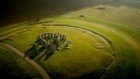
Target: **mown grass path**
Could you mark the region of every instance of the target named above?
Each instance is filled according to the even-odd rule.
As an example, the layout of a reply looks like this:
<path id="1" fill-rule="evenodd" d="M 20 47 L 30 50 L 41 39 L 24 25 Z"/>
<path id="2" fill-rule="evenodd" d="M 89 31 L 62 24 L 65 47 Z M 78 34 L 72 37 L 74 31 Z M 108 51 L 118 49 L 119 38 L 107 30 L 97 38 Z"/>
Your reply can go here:
<path id="1" fill-rule="evenodd" d="M 42 67 L 32 60 L 27 56 L 24 56 L 26 55 L 11 45 L 4 43 L 0 43 L 1 44 L 14 52 L 27 61 L 34 67 L 37 69 L 40 74 L 41 76 L 42 74 L 43 79 L 50 79 L 49 75 L 48 75 L 44 69 Z"/>

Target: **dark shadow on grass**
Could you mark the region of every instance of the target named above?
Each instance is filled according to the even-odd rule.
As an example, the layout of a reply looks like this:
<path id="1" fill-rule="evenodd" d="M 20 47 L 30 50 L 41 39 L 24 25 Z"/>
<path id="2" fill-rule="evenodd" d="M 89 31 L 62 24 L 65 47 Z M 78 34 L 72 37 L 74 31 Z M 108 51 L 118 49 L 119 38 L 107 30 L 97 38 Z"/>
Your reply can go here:
<path id="1" fill-rule="evenodd" d="M 46 52 L 36 60 L 38 61 L 47 54 L 46 53 Z"/>
<path id="2" fill-rule="evenodd" d="M 32 59 L 33 59 L 42 52 L 42 51 L 46 48 L 42 47 L 40 48 L 34 52 L 31 56 L 28 56 Z"/>
<path id="3" fill-rule="evenodd" d="M 64 48 L 60 51 L 62 52 L 66 49 Z"/>
<path id="4" fill-rule="evenodd" d="M 61 45 L 66 41 L 64 40 L 62 40 L 60 44 Z"/>
<path id="5" fill-rule="evenodd" d="M 54 53 L 53 51 L 48 51 L 47 55 L 46 53 L 46 58 L 43 60 L 46 60 L 50 58 Z"/>
<path id="6" fill-rule="evenodd" d="M 31 54 L 29 53 L 34 50 L 34 47 L 29 48 L 26 52 L 25 50 L 25 55 Z"/>
<path id="7" fill-rule="evenodd" d="M 65 51 L 66 49 L 69 50 L 70 50 L 70 48 L 66 48 L 65 49 L 66 45 L 62 48 L 61 52 Z"/>
<path id="8" fill-rule="evenodd" d="M 38 48 L 40 49 L 37 49 L 33 47 L 32 47 L 26 51 L 25 54 L 26 55 L 32 59 L 33 59 L 42 52 L 45 48 L 44 47 Z"/>

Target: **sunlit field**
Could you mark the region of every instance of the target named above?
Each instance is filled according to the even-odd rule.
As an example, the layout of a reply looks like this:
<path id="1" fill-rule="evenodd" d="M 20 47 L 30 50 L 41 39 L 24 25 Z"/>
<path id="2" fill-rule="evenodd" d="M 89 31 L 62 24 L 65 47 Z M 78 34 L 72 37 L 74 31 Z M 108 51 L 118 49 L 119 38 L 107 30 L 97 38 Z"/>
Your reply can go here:
<path id="1" fill-rule="evenodd" d="M 58 13 L 60 8 L 54 10 L 54 14 L 47 16 L 41 17 L 43 16 L 35 17 L 37 13 L 28 13 L 31 11 L 27 11 L 27 15 L 32 18 L 27 20 L 16 23 L 12 23 L 6 26 L 2 26 L 0 29 L 0 54 L 2 54 L 1 59 L 14 59 L 7 62 L 1 60 L 4 64 L 0 65 L 1 69 L 6 69 L 2 71 L 4 71 L 16 78 L 29 79 L 49 79 L 49 77 L 52 79 L 139 79 L 140 77 L 140 20 L 140 10 L 138 5 L 140 1 L 137 0 L 133 1 L 129 0 L 120 2 L 120 0 L 109 0 L 105 2 L 101 0 L 99 2 L 95 0 L 96 4 L 91 1 L 93 4 L 90 3 L 90 0 L 85 5 L 83 4 L 84 0 L 77 0 L 82 4 L 80 5 L 85 7 L 76 8 L 76 10 L 72 10 L 70 9 L 67 13 L 67 6 L 63 13 L 57 14 L 58 9 Z M 52 54 L 52 49 L 49 45 L 45 48 L 42 48 L 42 45 L 38 45 L 37 49 L 33 47 L 33 43 L 36 43 L 37 36 L 47 32 L 50 33 L 58 33 L 66 35 L 66 41 L 60 41 L 60 50 L 55 50 Z M 49 76 L 48 78 L 41 77 L 41 72 L 38 73 L 36 69 L 26 61 L 26 57 L 29 57 L 29 60 L 34 61 L 44 69 Z M 21 52 L 25 56 L 21 57 L 14 53 L 11 49 L 7 47 L 7 44 L 15 48 Z M 17 72 L 11 73 L 18 64 L 19 71 L 22 70 L 19 74 L 19 76 Z M 55 40 L 55 36 L 53 36 L 49 39 L 45 39 L 46 41 L 51 40 Z M 69 48 L 66 49 L 67 41 L 71 41 L 71 44 L 69 44 Z M 38 14 L 46 14 L 44 10 L 44 13 L 42 8 Z M 29 8 L 33 11 L 38 11 L 40 10 Z M 23 73 L 25 77 L 20 77 Z M 8 67 L 4 67 L 5 63 Z M 7 71 L 10 67 L 11 71 Z M 12 62 L 17 62 L 14 65 Z M 51 41 L 48 43 L 46 44 L 51 44 Z M 7 64 L 13 64 L 13 66 Z"/>

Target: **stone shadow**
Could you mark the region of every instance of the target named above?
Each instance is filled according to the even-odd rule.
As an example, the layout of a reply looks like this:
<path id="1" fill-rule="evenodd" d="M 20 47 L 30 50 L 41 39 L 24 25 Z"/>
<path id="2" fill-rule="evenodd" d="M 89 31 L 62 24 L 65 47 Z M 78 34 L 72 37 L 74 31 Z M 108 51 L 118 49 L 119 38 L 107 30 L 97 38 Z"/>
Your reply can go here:
<path id="1" fill-rule="evenodd" d="M 46 60 L 50 58 L 54 53 L 54 51 L 48 51 L 46 55 L 46 58 L 43 60 Z"/>
<path id="2" fill-rule="evenodd" d="M 29 58 L 33 59 L 42 52 L 42 51 L 46 48 L 42 47 L 38 49 L 37 49 L 33 47 L 29 48 L 25 53 L 25 56 L 26 54 Z"/>
<path id="3" fill-rule="evenodd" d="M 51 48 L 47 48 L 46 50 L 45 48 L 45 53 L 38 58 L 37 61 L 38 61 L 46 55 L 47 57 L 48 52 L 49 54 L 51 50 L 49 49 Z M 48 45 L 48 47 L 49 47 L 49 46 Z"/>

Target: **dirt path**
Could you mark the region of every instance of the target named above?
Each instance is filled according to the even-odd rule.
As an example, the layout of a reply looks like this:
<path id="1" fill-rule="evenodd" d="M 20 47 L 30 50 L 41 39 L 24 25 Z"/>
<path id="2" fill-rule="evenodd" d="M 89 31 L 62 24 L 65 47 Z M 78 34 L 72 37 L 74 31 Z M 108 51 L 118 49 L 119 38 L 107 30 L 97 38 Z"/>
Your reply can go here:
<path id="1" fill-rule="evenodd" d="M 24 56 L 26 55 L 14 47 L 8 44 L 4 43 L 0 43 L 1 44 L 14 52 L 23 58 L 27 61 L 34 67 L 35 67 L 43 78 L 44 79 L 50 79 L 49 75 L 48 75 L 44 69 L 42 67 L 32 60 L 27 56 Z"/>

